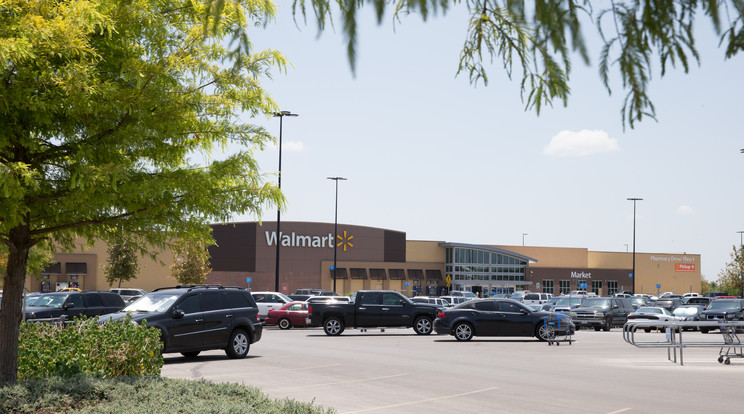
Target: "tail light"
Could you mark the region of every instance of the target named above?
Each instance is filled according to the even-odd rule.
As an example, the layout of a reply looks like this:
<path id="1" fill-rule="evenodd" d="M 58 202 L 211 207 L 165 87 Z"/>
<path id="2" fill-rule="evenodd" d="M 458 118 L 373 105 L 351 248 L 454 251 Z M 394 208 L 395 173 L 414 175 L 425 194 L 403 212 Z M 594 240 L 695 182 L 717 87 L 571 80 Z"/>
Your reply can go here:
<path id="1" fill-rule="evenodd" d="M 437 318 L 441 318 L 439 319 L 445 318 L 445 316 L 446 316 L 444 311 L 442 310 L 440 310 L 437 314 Z"/>
<path id="2" fill-rule="evenodd" d="M 311 315 L 312 313 L 312 306 L 310 305 L 308 305 L 307 308 L 308 315 Z"/>

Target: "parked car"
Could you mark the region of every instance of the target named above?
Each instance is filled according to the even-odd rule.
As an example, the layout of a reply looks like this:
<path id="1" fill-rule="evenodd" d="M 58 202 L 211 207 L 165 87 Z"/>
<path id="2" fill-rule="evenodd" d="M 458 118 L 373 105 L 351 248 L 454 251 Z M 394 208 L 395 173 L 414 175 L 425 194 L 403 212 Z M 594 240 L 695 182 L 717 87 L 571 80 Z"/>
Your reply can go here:
<path id="1" fill-rule="evenodd" d="M 686 297 L 700 297 L 702 296 L 698 293 L 692 292 L 688 292 L 690 293 L 685 293 L 681 296 Z"/>
<path id="2" fill-rule="evenodd" d="M 715 298 L 699 296 L 700 297 L 688 297 L 684 303 L 686 305 L 700 305 L 705 307 L 709 306 L 709 305 Z"/>
<path id="3" fill-rule="evenodd" d="M 551 297 L 546 293 L 528 293 L 522 298 L 521 302 L 527 305 L 538 305 L 542 306 L 545 303 L 549 301 Z"/>
<path id="4" fill-rule="evenodd" d="M 307 322 L 306 321 L 309 316 L 307 302 L 291 302 L 278 309 L 270 309 L 267 316 L 264 321 L 264 325 L 276 325 L 281 329 L 289 329 L 295 326 L 306 326 Z"/>
<path id="5" fill-rule="evenodd" d="M 315 295 L 296 294 L 287 295 L 287 296 L 294 301 L 298 301 L 303 302 L 312 297 Z"/>
<path id="6" fill-rule="evenodd" d="M 451 291 L 448 296 L 455 296 L 464 297 L 468 299 L 477 299 L 478 297 L 477 295 L 470 291 Z"/>
<path id="7" fill-rule="evenodd" d="M 185 358 L 196 358 L 202 350 L 223 349 L 228 357 L 232 359 L 244 358 L 250 349 L 250 345 L 259 341 L 262 335 L 262 325 L 257 316 L 258 308 L 249 291 L 239 287 L 224 287 L 220 285 L 181 285 L 174 287 L 160 288 L 148 293 L 125 308 L 121 312 L 99 317 L 99 323 L 120 320 L 129 315 L 135 323 L 144 323 L 148 326 L 159 329 L 164 353 L 180 352 Z"/>
<path id="8" fill-rule="evenodd" d="M 250 292 L 258 306 L 258 315 L 262 320 L 267 316 L 270 309 L 278 309 L 294 300 L 279 292 L 274 292 L 262 291 L 260 292 Z"/>
<path id="9" fill-rule="evenodd" d="M 353 303 L 320 303 L 310 304 L 310 311 L 311 326 L 322 326 L 326 334 L 330 336 L 338 336 L 348 327 L 363 328 L 413 328 L 418 335 L 429 335 L 432 331 L 432 324 L 437 314 L 438 306 L 426 303 L 415 303 L 398 292 L 381 290 L 362 290 L 356 292 Z"/>
<path id="10" fill-rule="evenodd" d="M 323 296 L 334 296 L 338 295 L 334 292 L 322 289 L 317 289 L 303 288 L 301 289 L 297 289 L 295 292 L 296 295 Z"/>
<path id="11" fill-rule="evenodd" d="M 636 310 L 628 315 L 628 322 L 631 323 L 634 321 L 647 321 L 651 320 L 656 321 L 668 321 L 681 320 L 673 315 L 668 309 L 661 307 L 640 307 Z M 656 325 L 655 326 L 644 327 L 644 332 L 649 332 L 653 329 L 657 329 Z"/>
<path id="12" fill-rule="evenodd" d="M 545 322 L 545 318 L 550 314 L 549 312 L 533 311 L 523 304 L 510 299 L 480 299 L 467 302 L 452 308 L 440 310 L 434 323 L 434 328 L 437 334 L 446 334 L 454 336 L 457 341 L 468 341 L 475 336 L 518 336 L 535 337 L 541 341 L 550 340 L 550 332 Z M 564 315 L 556 314 L 561 322 L 561 330 L 555 332 L 562 334 L 573 334 L 574 324 Z"/>
<path id="13" fill-rule="evenodd" d="M 633 296 L 633 292 L 630 290 L 623 290 L 619 291 L 613 296 L 618 297 L 631 297 Z"/>
<path id="14" fill-rule="evenodd" d="M 708 321 L 717 320 L 721 320 L 732 321 L 736 320 L 740 321 L 744 320 L 744 300 L 738 299 L 717 299 L 710 303 L 710 304 L 705 311 L 701 312 L 700 319 Z M 706 333 L 711 330 L 719 329 L 714 327 L 701 327 L 701 332 Z"/>
<path id="15" fill-rule="evenodd" d="M 675 308 L 672 314 L 678 318 L 683 321 L 700 321 L 700 317 L 702 312 L 707 308 L 702 305 L 682 305 L 676 308 Z M 693 328 L 691 329 L 697 330 L 697 328 Z M 686 330 L 687 328 L 683 328 Z"/>
<path id="16" fill-rule="evenodd" d="M 554 312 L 568 313 L 573 309 L 579 307 L 581 303 L 585 296 L 561 296 L 553 298 L 555 301 L 553 305 L 545 305 L 548 306 L 548 310 L 543 306 L 543 310 L 546 310 Z"/>
<path id="17" fill-rule="evenodd" d="M 665 297 L 661 297 L 655 301 L 654 306 L 658 307 L 662 307 L 672 312 L 674 309 L 683 304 L 682 299 L 678 297 L 667 296 Z"/>
<path id="18" fill-rule="evenodd" d="M 58 292 L 79 292 L 83 291 L 79 288 L 75 287 L 64 287 L 60 289 L 59 288 Z"/>
<path id="19" fill-rule="evenodd" d="M 411 297 L 411 301 L 415 303 L 426 303 L 433 304 L 437 305 L 441 307 L 449 307 L 454 306 L 448 302 L 444 299 L 436 297 L 422 296 L 417 296 L 412 298 Z"/>
<path id="20" fill-rule="evenodd" d="M 639 307 L 648 306 L 650 302 L 647 296 L 634 296 L 627 298 L 629 299 L 634 310 L 638 309 Z"/>
<path id="21" fill-rule="evenodd" d="M 24 319 L 28 321 L 56 319 L 60 321 L 70 320 L 78 316 L 97 316 L 117 312 L 125 308 L 125 303 L 119 295 L 109 292 L 88 291 L 84 292 L 53 292 L 40 295 L 31 304 L 27 304 L 24 313 Z"/>
<path id="22" fill-rule="evenodd" d="M 468 301 L 468 298 L 461 296 L 439 296 L 439 298 L 445 301 L 446 301 L 453 306 L 455 306 L 461 303 Z"/>
<path id="23" fill-rule="evenodd" d="M 108 290 L 119 295 L 120 295 L 125 302 L 131 302 L 137 299 L 148 292 L 142 289 L 132 288 L 112 288 Z"/>
<path id="24" fill-rule="evenodd" d="M 622 326 L 627 320 L 628 315 L 633 312 L 633 308 L 628 298 L 591 297 L 587 296 L 581 303 L 581 305 L 570 312 L 570 316 L 577 327 L 593 327 L 597 331 L 601 330 L 608 331 L 614 326 Z"/>
<path id="25" fill-rule="evenodd" d="M 526 291 L 517 291 L 513 293 L 512 293 L 509 298 L 510 299 L 520 302 L 523 300 L 524 296 L 532 292 Z"/>

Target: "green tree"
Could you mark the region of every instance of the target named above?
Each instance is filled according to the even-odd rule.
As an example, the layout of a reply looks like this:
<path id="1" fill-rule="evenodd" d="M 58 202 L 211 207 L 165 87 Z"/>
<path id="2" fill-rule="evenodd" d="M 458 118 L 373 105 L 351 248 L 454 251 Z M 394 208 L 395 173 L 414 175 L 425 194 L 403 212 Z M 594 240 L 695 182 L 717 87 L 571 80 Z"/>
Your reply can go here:
<path id="1" fill-rule="evenodd" d="M 200 244 L 187 241 L 176 243 L 175 249 L 176 253 L 174 263 L 170 267 L 172 276 L 176 279 L 179 284 L 204 284 L 207 274 L 212 270 L 209 266 L 209 261 L 210 257 L 208 251 Z"/>
<path id="2" fill-rule="evenodd" d="M 130 280 L 137 277 L 139 270 L 138 254 L 134 246 L 131 242 L 120 242 L 111 244 L 107 248 L 107 263 L 102 267 L 109 286 L 118 281 L 118 287 L 121 287 L 121 282 Z"/>
<path id="3" fill-rule="evenodd" d="M 390 3 L 384 0 L 336 0 L 337 11 L 329 0 L 293 0 L 294 13 L 305 17 L 311 13 L 315 16 L 318 30 L 323 31 L 336 12 L 347 41 L 347 52 L 352 72 L 355 68 L 357 44 L 357 12 L 368 4 L 375 9 L 378 23 L 382 21 L 386 10 L 391 8 L 396 25 L 405 15 L 419 14 L 424 21 L 431 15 L 444 14 L 453 7 L 467 7 L 470 17 L 466 38 L 460 56 L 458 73 L 467 74 L 473 84 L 488 83 L 488 65 L 494 61 L 500 62 L 509 77 L 516 70 L 521 81 L 522 96 L 527 109 L 535 109 L 538 114 L 543 106 L 560 99 L 566 105 L 570 91 L 569 82 L 574 52 L 587 65 L 590 61 L 584 33 L 602 39 L 603 44 L 598 56 L 598 72 L 610 94 L 610 70 L 616 70 L 626 93 L 621 113 L 623 124 L 632 127 L 646 116 L 655 120 L 655 108 L 647 90 L 656 64 L 662 78 L 670 66 L 679 66 L 687 73 L 691 64 L 700 63 L 694 35 L 698 17 L 703 17 L 719 37 L 727 59 L 744 49 L 744 3 L 740 0 L 636 0 L 604 2 L 585 0 L 543 0 L 532 2 L 511 0 L 402 0 Z"/>
<path id="4" fill-rule="evenodd" d="M 274 69 L 284 70 L 287 62 L 278 52 L 254 50 L 245 37 L 247 28 L 273 18 L 275 7 L 271 2 L 236 0 L 228 2 L 161 0 L 157 1 L 84 0 L 0 0 L 0 242 L 7 246 L 8 256 L 0 320 L 0 385 L 17 380 L 17 353 L 22 291 L 32 247 L 45 243 L 71 247 L 75 238 L 116 242 L 119 234 L 130 234 L 143 241 L 137 247 L 143 255 L 167 247 L 171 240 L 195 240 L 206 245 L 211 241 L 209 223 L 229 221 L 234 214 L 257 213 L 265 206 L 285 204 L 279 189 L 261 176 L 251 152 L 273 138 L 263 129 L 246 123 L 242 118 L 271 115 L 278 107 L 259 84 Z M 219 10 L 220 19 L 207 19 L 212 7 Z M 229 143 L 239 150 L 221 157 Z M 229 40 L 237 37 L 239 48 L 232 51 Z"/>
<path id="5" fill-rule="evenodd" d="M 734 245 L 731 255 L 731 261 L 725 264 L 725 268 L 719 275 L 719 284 L 726 289 L 727 292 L 733 292 L 740 297 L 744 297 L 744 247 Z"/>

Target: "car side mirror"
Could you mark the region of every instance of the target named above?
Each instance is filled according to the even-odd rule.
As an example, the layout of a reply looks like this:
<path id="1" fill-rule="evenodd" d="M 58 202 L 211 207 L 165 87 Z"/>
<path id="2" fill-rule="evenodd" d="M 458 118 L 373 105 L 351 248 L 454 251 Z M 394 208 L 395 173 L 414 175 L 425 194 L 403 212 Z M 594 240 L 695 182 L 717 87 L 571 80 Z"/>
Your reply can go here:
<path id="1" fill-rule="evenodd" d="M 172 318 L 175 319 L 180 319 L 184 317 L 185 315 L 184 311 L 180 309 L 175 309 L 172 314 Z"/>
<path id="2" fill-rule="evenodd" d="M 403 299 L 400 300 L 400 305 L 405 305 L 406 303 L 407 302 Z"/>
<path id="3" fill-rule="evenodd" d="M 63 307 L 64 310 L 71 309 L 69 308 L 73 308 L 75 307 L 74 303 L 65 303 Z"/>
<path id="4" fill-rule="evenodd" d="M 521 309 L 521 313 L 524 314 L 529 314 L 531 311 L 527 309 Z"/>

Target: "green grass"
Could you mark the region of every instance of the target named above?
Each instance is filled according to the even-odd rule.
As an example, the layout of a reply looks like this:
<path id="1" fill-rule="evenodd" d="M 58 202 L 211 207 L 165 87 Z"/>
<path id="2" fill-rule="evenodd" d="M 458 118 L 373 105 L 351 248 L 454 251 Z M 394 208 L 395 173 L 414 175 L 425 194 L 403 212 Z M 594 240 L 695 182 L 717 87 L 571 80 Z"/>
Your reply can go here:
<path id="1" fill-rule="evenodd" d="M 190 414 L 211 413 L 310 414 L 335 413 L 335 409 L 329 409 L 310 403 L 300 402 L 288 399 L 274 400 L 263 394 L 258 388 L 232 384 L 222 384 L 199 381 L 161 378 L 156 376 L 136 377 L 119 377 L 111 379 L 103 379 L 86 375 L 79 375 L 69 378 L 54 377 L 19 381 L 15 384 L 0 388 L 0 413 L 6 414 L 27 413 L 41 414 L 62 413 L 86 413 L 137 414 L 179 413 Z"/>

